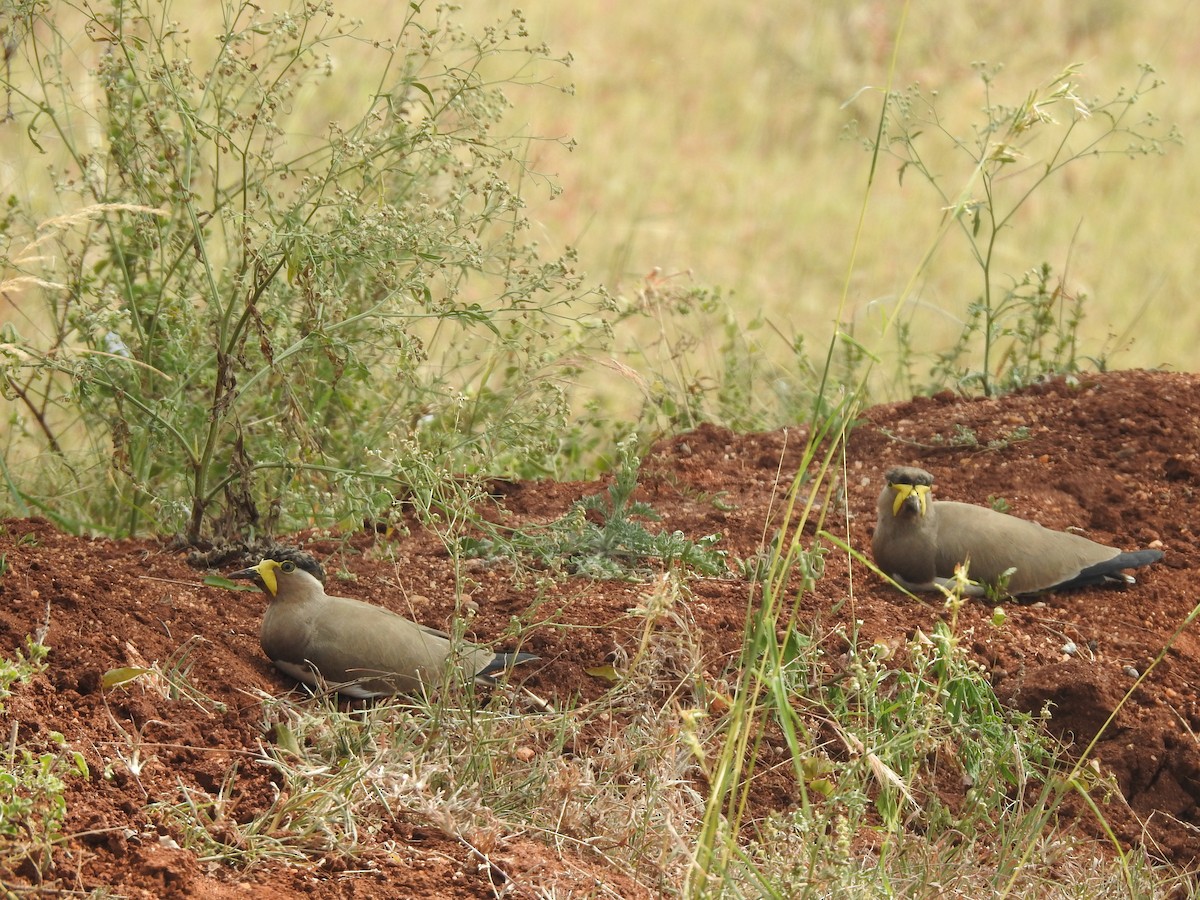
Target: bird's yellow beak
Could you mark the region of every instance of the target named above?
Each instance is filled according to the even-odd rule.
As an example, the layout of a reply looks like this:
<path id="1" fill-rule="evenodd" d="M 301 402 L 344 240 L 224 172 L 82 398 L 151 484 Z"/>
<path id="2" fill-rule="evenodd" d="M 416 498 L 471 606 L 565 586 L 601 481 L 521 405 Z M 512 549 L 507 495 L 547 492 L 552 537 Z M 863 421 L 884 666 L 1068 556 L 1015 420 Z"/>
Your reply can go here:
<path id="1" fill-rule="evenodd" d="M 893 516 L 898 516 L 903 505 L 910 495 L 915 495 L 917 499 L 921 517 L 925 515 L 927 511 L 928 496 L 930 489 L 930 485 L 916 485 L 900 483 L 894 483 L 890 485 L 896 494 L 893 504 Z"/>
<path id="2" fill-rule="evenodd" d="M 280 567 L 280 563 L 273 559 L 265 558 L 256 566 L 230 574 L 227 578 L 234 579 L 242 579 L 259 580 L 267 591 L 272 597 L 276 596 L 278 589 L 278 583 L 276 571 Z"/>

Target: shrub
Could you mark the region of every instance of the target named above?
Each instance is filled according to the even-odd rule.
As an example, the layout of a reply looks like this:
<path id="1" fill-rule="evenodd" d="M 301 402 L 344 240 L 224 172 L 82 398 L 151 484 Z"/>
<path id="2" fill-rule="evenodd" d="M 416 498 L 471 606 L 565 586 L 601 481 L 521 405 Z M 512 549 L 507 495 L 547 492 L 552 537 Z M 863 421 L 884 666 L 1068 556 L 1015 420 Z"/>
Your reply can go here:
<path id="1" fill-rule="evenodd" d="M 566 415 L 566 394 L 556 369 L 565 355 L 603 330 L 604 295 L 585 291 L 571 252 L 547 260 L 529 236 L 518 186 L 530 178 L 517 138 L 497 136 L 510 104 L 503 88 L 533 81 L 552 60 L 546 48 L 531 45 L 519 14 L 473 36 L 454 23 L 452 8 L 406 4 L 396 37 L 367 37 L 326 3 L 298 3 L 273 16 L 251 3 L 225 0 L 215 41 L 166 17 L 170 8 L 147 0 L 113 0 L 108 8 L 40 1 L 15 4 L 24 36 L 8 87 L 31 146 L 47 160 L 60 216 L 38 220 L 50 196 L 10 197 L 1 226 L 10 243 L 8 288 L 26 288 L 38 312 L 3 327 L 3 381 L 24 441 L 9 441 L 4 465 L 12 505 L 55 512 L 60 523 L 121 533 L 182 530 L 189 542 L 385 513 L 415 473 L 447 485 L 462 474 L 511 469 L 543 452 Z M 35 476 L 23 477 L 18 456 L 32 444 L 43 450 Z M 74 28 L 95 59 L 82 66 L 66 35 Z"/>

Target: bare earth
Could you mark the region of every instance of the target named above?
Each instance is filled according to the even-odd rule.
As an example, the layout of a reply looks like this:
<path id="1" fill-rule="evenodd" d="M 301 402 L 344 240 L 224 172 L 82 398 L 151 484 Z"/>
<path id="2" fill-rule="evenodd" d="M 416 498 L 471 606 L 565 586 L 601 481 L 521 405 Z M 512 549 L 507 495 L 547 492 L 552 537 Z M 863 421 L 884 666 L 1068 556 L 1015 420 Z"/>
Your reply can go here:
<path id="1" fill-rule="evenodd" d="M 233 762 L 241 762 L 236 798 L 238 814 L 247 818 L 271 804 L 271 770 L 249 764 L 267 739 L 253 690 L 279 694 L 295 686 L 263 657 L 257 635 L 264 597 L 203 586 L 204 575 L 163 542 L 70 538 L 41 520 L 8 520 L 0 540 L 10 570 L 0 578 L 0 656 L 11 656 L 49 615 L 50 669 L 28 686 L 20 687 L 0 715 L 0 734 L 34 750 L 49 748 L 48 732 L 59 731 L 88 761 L 92 778 L 68 783 L 68 842 L 54 856 L 58 887 L 84 891 L 104 886 L 129 897 L 492 897 L 495 891 L 463 846 L 426 821 L 383 821 L 360 860 L 314 859 L 311 866 L 260 865 L 244 870 L 200 862 L 144 811 L 149 802 L 179 800 L 182 786 L 215 794 Z M 1004 701 L 1031 712 L 1052 703 L 1054 732 L 1078 748 L 1086 744 L 1133 682 L 1130 670 L 1144 671 L 1197 603 L 1193 543 L 1200 528 L 1200 377 L 1136 371 L 1086 377 L 1078 387 L 1057 381 L 999 400 L 963 400 L 947 395 L 869 409 L 849 441 L 846 489 L 852 545 L 869 553 L 876 498 L 888 467 L 909 462 L 935 472 L 937 497 L 980 503 L 1002 496 L 1013 513 L 1127 549 L 1160 546 L 1167 555 L 1126 590 L 1090 589 L 1008 607 L 1005 628 L 991 628 L 992 606 L 972 601 L 959 619 Z M 1102 739 L 1095 756 L 1122 788 L 1103 808 L 1124 844 L 1144 843 L 1161 859 L 1193 867 L 1200 856 L 1200 670 L 1196 626 L 1188 626 Z M 698 538 L 718 531 L 731 558 L 755 554 L 795 473 L 802 432 L 740 435 L 706 427 L 658 444 L 644 462 L 640 496 L 663 516 L 662 526 Z M 542 658 L 517 674 L 528 688 L 562 705 L 598 697 L 608 685 L 583 670 L 613 661 L 616 643 L 630 648 L 641 626 L 626 614 L 645 586 L 568 578 L 561 583 L 564 621 L 606 627 L 535 632 L 524 647 Z M 358 579 L 330 585 L 339 593 L 368 598 L 428 623 L 445 626 L 454 602 L 454 565 L 437 537 L 414 526 L 408 536 L 354 535 L 349 540 L 296 536 L 295 541 Z M 803 611 L 828 625 L 855 616 L 863 639 L 899 645 L 944 614 L 939 602 L 915 603 L 854 563 L 852 602 L 847 603 L 847 558 L 835 549 L 828 557 L 825 577 L 801 601 Z M 493 858 L 517 897 L 553 889 L 585 895 L 600 882 L 618 896 L 649 896 L 651 892 L 597 858 L 554 848 L 532 836 L 513 836 Z M 708 672 L 720 676 L 740 645 L 748 584 L 732 576 L 694 580 L 691 610 L 708 652 Z M 165 660 L 195 635 L 200 637 L 190 677 L 200 691 L 228 707 L 223 714 L 133 688 L 102 689 L 102 675 L 118 667 Z M 502 565 L 471 569 L 479 611 L 472 629 L 483 640 L 499 633 L 529 600 Z M 595 483 L 505 485 L 499 500 L 509 522 L 544 522 L 560 516 L 574 500 L 605 487 Z M 103 768 L 139 729 L 149 758 L 137 779 L 118 766 L 107 780 Z M 783 781 L 759 792 L 749 820 L 797 800 Z M 8 886 L 37 883 L 28 867 L 2 872 Z M 957 424 L 974 430 L 978 446 L 953 446 Z M 988 450 L 1024 425 L 1031 437 Z M 1075 827 L 1091 838 L 1096 826 L 1081 812 Z M 825 527 L 838 531 L 839 511 L 831 509 Z M 399 564 L 378 550 L 385 539 Z"/>

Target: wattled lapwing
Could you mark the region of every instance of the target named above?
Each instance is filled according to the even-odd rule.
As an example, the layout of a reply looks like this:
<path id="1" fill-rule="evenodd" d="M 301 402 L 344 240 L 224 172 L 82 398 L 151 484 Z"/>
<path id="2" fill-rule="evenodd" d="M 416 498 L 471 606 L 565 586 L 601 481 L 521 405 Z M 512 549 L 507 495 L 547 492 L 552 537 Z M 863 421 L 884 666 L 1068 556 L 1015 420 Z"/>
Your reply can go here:
<path id="1" fill-rule="evenodd" d="M 968 593 L 984 594 L 984 586 L 997 588 L 1008 573 L 1004 591 L 1015 596 L 1110 583 L 1132 584 L 1134 579 L 1122 571 L 1158 562 L 1164 553 L 1151 549 L 1125 552 L 1071 533 L 1051 530 L 1035 523 L 985 507 L 950 501 L 934 501 L 930 495 L 933 475 L 916 467 L 897 467 L 887 473 L 886 484 L 878 499 L 876 530 L 873 539 L 873 555 L 878 568 L 909 590 L 934 590 L 940 584 L 948 588 L 957 565 L 966 564 L 969 578 L 978 584 Z"/>
<path id="2" fill-rule="evenodd" d="M 513 665 L 537 659 L 530 653 L 500 653 L 468 643 L 454 644 L 447 633 L 415 623 L 386 609 L 359 600 L 326 594 L 321 564 L 306 553 L 278 550 L 255 565 L 226 577 L 255 581 L 271 599 L 261 624 L 260 639 L 264 651 L 280 671 L 307 684 L 317 685 L 319 680 L 352 698 L 372 698 L 438 686 L 449 664 L 457 665 L 466 676 L 480 683 L 494 683 L 494 676 Z"/>

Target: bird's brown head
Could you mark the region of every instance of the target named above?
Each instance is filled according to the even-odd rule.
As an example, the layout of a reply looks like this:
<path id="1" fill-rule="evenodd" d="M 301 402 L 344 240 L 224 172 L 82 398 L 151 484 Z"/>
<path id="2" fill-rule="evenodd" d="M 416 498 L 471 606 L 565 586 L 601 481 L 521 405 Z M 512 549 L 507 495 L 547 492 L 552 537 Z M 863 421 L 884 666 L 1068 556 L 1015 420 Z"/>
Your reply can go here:
<path id="1" fill-rule="evenodd" d="M 914 467 L 895 467 L 886 474 L 887 484 L 885 491 L 890 491 L 892 496 L 892 504 L 891 508 L 893 517 L 904 515 L 924 517 L 928 511 L 929 496 L 934 479 L 930 473 L 922 469 Z"/>
<path id="2" fill-rule="evenodd" d="M 281 577 L 285 578 L 299 571 L 306 572 L 323 585 L 325 580 L 325 574 L 319 562 L 313 557 L 301 551 L 292 549 L 280 549 L 271 552 L 255 566 L 232 573 L 226 577 L 233 580 L 240 579 L 253 581 L 272 597 L 278 596 Z"/>

